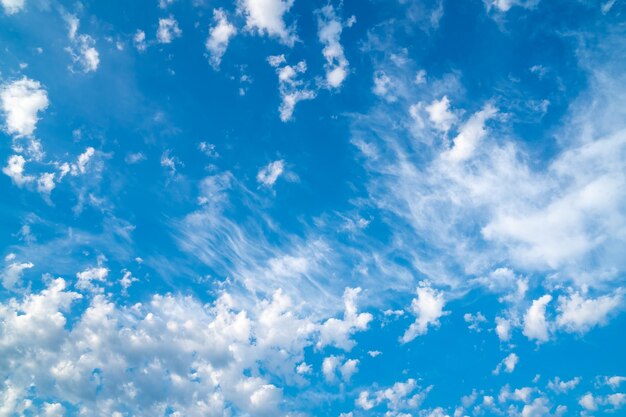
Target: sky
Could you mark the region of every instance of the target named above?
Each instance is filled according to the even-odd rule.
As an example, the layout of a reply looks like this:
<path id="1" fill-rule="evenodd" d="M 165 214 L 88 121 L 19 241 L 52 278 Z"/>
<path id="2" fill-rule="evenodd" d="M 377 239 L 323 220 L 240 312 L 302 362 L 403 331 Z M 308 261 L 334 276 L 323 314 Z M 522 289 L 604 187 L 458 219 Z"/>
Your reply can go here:
<path id="1" fill-rule="evenodd" d="M 551 417 L 626 416 L 626 18 L 623 0 L 79 0 L 0 0 L 0 416 L 205 417 L 324 417 Z"/>

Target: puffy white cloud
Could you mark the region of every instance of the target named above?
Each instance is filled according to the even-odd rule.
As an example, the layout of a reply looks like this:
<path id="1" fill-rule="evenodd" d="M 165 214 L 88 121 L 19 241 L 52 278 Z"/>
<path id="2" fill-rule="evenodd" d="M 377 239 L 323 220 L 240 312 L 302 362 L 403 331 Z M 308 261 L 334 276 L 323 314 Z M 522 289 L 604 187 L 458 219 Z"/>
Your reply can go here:
<path id="1" fill-rule="evenodd" d="M 25 174 L 25 164 L 26 162 L 23 156 L 19 155 L 12 155 L 9 159 L 6 166 L 2 170 L 5 175 L 9 176 L 16 185 L 20 187 L 31 182 L 35 179 L 33 176 Z"/>
<path id="2" fill-rule="evenodd" d="M 436 327 L 440 326 L 439 318 L 450 313 L 443 310 L 445 303 L 443 292 L 432 288 L 427 282 L 422 282 L 416 290 L 417 297 L 412 300 L 410 311 L 416 317 L 415 322 L 410 325 L 401 338 L 401 343 L 406 343 L 412 341 L 417 337 L 427 333 L 429 327 Z"/>
<path id="3" fill-rule="evenodd" d="M 109 272 L 107 268 L 99 266 L 100 267 L 95 267 L 89 268 L 76 274 L 77 280 L 76 285 L 75 283 L 76 288 L 85 291 L 94 291 L 103 290 L 94 285 L 94 281 L 99 282 L 105 282 Z"/>
<path id="4" fill-rule="evenodd" d="M 552 300 L 552 295 L 547 294 L 533 301 L 532 304 L 525 314 L 524 319 L 524 323 L 523 334 L 530 339 L 535 339 L 538 343 L 545 342 L 549 339 L 549 326 L 545 316 L 547 304 Z"/>
<path id="5" fill-rule="evenodd" d="M 316 347 L 320 348 L 329 345 L 348 351 L 352 349 L 355 345 L 354 341 L 349 337 L 358 331 L 362 331 L 368 328 L 369 323 L 373 320 L 373 316 L 369 313 L 358 313 L 356 302 L 358 296 L 362 288 L 346 288 L 343 296 L 344 306 L 344 315 L 343 320 L 335 318 L 331 318 L 325 321 L 320 327 L 320 337 Z"/>
<path id="6" fill-rule="evenodd" d="M 513 6 L 519 6 L 525 8 L 531 8 L 536 6 L 541 0 L 483 0 L 488 10 L 494 8 L 500 12 L 506 12 L 510 10 Z"/>
<path id="7" fill-rule="evenodd" d="M 458 134 L 453 141 L 453 147 L 448 151 L 443 154 L 443 157 L 456 162 L 465 160 L 471 157 L 479 143 L 486 136 L 485 122 L 496 115 L 497 111 L 492 105 L 488 104 L 480 111 L 476 113 L 466 122 L 461 127 Z"/>
<path id="8" fill-rule="evenodd" d="M 145 32 L 142 30 L 138 29 L 135 33 L 133 37 L 133 44 L 138 51 L 141 52 L 145 51 L 147 49 L 146 36 Z"/>
<path id="9" fill-rule="evenodd" d="M 425 111 L 426 111 L 430 120 L 436 128 L 444 132 L 447 132 L 457 120 L 456 115 L 450 111 L 450 101 L 447 96 L 443 96 L 440 100 L 433 100 L 429 105 L 425 107 Z"/>
<path id="10" fill-rule="evenodd" d="M 519 361 L 518 355 L 514 353 L 511 353 L 500 362 L 494 370 L 492 374 L 499 375 L 502 369 L 507 373 L 512 373 L 516 366 Z"/>
<path id="11" fill-rule="evenodd" d="M 511 337 L 511 323 L 508 319 L 500 317 L 496 317 L 496 333 L 501 341 L 508 342 Z"/>
<path id="12" fill-rule="evenodd" d="M 474 315 L 470 313 L 465 313 L 463 317 L 465 322 L 469 324 L 468 329 L 478 332 L 481 332 L 481 325 L 487 321 L 486 317 L 480 312 L 478 312 Z"/>
<path id="13" fill-rule="evenodd" d="M 210 30 L 205 46 L 210 55 L 210 63 L 216 70 L 219 66 L 222 58 L 227 49 L 230 39 L 236 35 L 237 31 L 236 27 L 228 21 L 226 14 L 223 9 L 214 9 L 213 16 L 214 25 Z"/>
<path id="14" fill-rule="evenodd" d="M 320 41 L 324 46 L 322 53 L 326 61 L 325 67 L 326 79 L 326 86 L 330 88 L 339 88 L 347 76 L 348 72 L 349 63 L 345 56 L 344 50 L 340 42 L 341 34 L 345 25 L 351 26 L 355 19 L 351 19 L 345 24 L 337 16 L 334 7 L 330 4 L 317 11 L 318 19 L 318 36 Z"/>
<path id="15" fill-rule="evenodd" d="M 596 400 L 593 394 L 591 393 L 586 393 L 586 394 L 581 397 L 580 396 L 579 402 L 580 406 L 587 410 L 592 411 L 594 411 L 598 409 L 597 405 Z"/>
<path id="16" fill-rule="evenodd" d="M 7 132 L 17 137 L 28 136 L 32 135 L 35 131 L 38 120 L 38 113 L 46 109 L 49 105 L 47 93 L 38 81 L 23 77 L 23 78 L 12 82 L 8 82 L 0 87 L 0 104 L 5 117 L 5 122 L 4 127 Z"/>
<path id="17" fill-rule="evenodd" d="M 139 417 L 157 415 L 166 408 L 176 415 L 195 416 L 251 415 L 260 416 L 282 415 L 283 397 L 281 385 L 298 386 L 300 375 L 311 371 L 303 362 L 305 348 L 315 345 L 320 325 L 310 317 L 300 316 L 300 309 L 280 290 L 270 297 L 243 310 L 231 295 L 224 293 L 214 302 L 205 305 L 190 297 L 153 295 L 147 302 L 125 306 L 117 305 L 102 293 L 79 294 L 68 290 L 64 279 L 48 281 L 47 289 L 0 303 L 0 369 L 6 370 L 0 396 L 3 415 L 13 415 L 23 403 L 33 400 L 33 395 L 48 400 L 48 415 L 63 412 L 55 403 L 73 407 L 86 416 L 131 414 Z M 347 382 L 358 369 L 358 359 L 340 360 L 334 369 Z M 100 266 L 77 273 L 80 280 L 91 283 L 105 278 L 107 272 Z M 356 290 L 347 292 L 348 315 L 358 317 L 353 303 Z M 387 397 L 402 396 L 401 389 L 395 386 L 397 394 L 388 393 Z M 398 397 L 397 401 L 409 402 L 414 400 Z M 84 296 L 86 303 L 73 303 Z M 40 413 L 47 416 L 45 406 Z"/>
<path id="18" fill-rule="evenodd" d="M 297 38 L 292 28 L 286 26 L 284 19 L 284 15 L 290 10 L 294 2 L 293 0 L 239 0 L 239 9 L 246 18 L 246 28 L 261 35 L 266 35 L 279 38 L 281 42 L 288 46 L 292 46 Z"/>
<path id="19" fill-rule="evenodd" d="M 182 31 L 179 27 L 177 22 L 171 14 L 168 18 L 160 18 L 158 24 L 156 36 L 159 43 L 168 44 L 172 42 L 173 40 L 182 36 Z"/>
<path id="20" fill-rule="evenodd" d="M 557 299 L 559 304 L 557 308 L 559 312 L 556 323 L 559 327 L 569 332 L 583 333 L 587 332 L 596 326 L 606 324 L 611 314 L 615 312 L 622 304 L 623 294 L 621 288 L 613 295 L 606 295 L 595 298 L 583 298 L 580 293 L 574 292 L 567 296 L 561 296 Z"/>
<path id="21" fill-rule="evenodd" d="M 276 161 L 270 162 L 267 166 L 263 167 L 257 174 L 257 181 L 261 184 L 267 187 L 272 187 L 280 176 L 284 173 L 284 160 L 278 160 Z"/>
<path id="22" fill-rule="evenodd" d="M 94 156 L 95 154 L 95 149 L 92 147 L 87 147 L 85 151 L 78 156 L 76 163 L 71 164 L 70 168 L 70 172 L 72 176 L 76 176 L 85 173 L 87 169 L 87 166 Z"/>
<path id="23" fill-rule="evenodd" d="M 96 71 L 100 62 L 99 54 L 95 47 L 95 39 L 89 35 L 83 34 L 79 34 L 78 31 L 80 21 L 76 16 L 67 14 L 65 19 L 69 27 L 69 39 L 72 45 L 66 48 L 66 50 L 71 56 L 74 65 L 69 68 L 73 70 L 77 66 L 80 71 L 87 73 Z"/>
<path id="24" fill-rule="evenodd" d="M 6 289 L 10 290 L 14 290 L 19 287 L 25 270 L 29 269 L 34 267 L 34 264 L 29 262 L 24 262 L 20 263 L 16 262 L 12 262 L 6 266 L 2 272 L 1 275 L 2 286 Z"/>
<path id="25" fill-rule="evenodd" d="M 621 383 L 626 381 L 626 377 L 622 376 L 613 376 L 609 377 L 605 377 L 604 383 L 614 390 L 618 388 L 619 387 Z"/>
<path id="26" fill-rule="evenodd" d="M 316 97 L 316 92 L 308 88 L 302 80 L 298 79 L 298 75 L 305 73 L 307 68 L 305 61 L 300 61 L 295 66 L 287 65 L 284 55 L 268 56 L 268 63 L 275 68 L 278 75 L 279 85 L 279 90 L 281 97 L 281 104 L 279 108 L 281 121 L 285 122 L 291 119 L 297 103 L 304 100 L 310 100 Z"/>
<path id="27" fill-rule="evenodd" d="M 334 382 L 336 379 L 336 371 L 340 364 L 341 357 L 336 356 L 332 355 L 323 359 L 322 366 L 322 372 L 326 381 L 329 382 Z"/>
<path id="28" fill-rule="evenodd" d="M 541 397 L 535 399 L 531 404 L 527 404 L 523 407 L 521 415 L 523 417 L 544 417 L 550 415 L 550 408 L 548 407 L 548 403 L 547 399 Z"/>
<path id="29" fill-rule="evenodd" d="M 580 383 L 581 379 L 580 377 L 576 377 L 568 381 L 562 381 L 559 377 L 555 377 L 554 379 L 548 382 L 548 388 L 557 393 L 561 394 L 570 391 L 576 387 Z"/>
<path id="30" fill-rule="evenodd" d="M 5 13 L 9 15 L 14 14 L 24 9 L 25 5 L 25 0 L 1 0 L 0 2 L 3 8 Z"/>
<path id="31" fill-rule="evenodd" d="M 51 192 L 55 187 L 56 185 L 54 181 L 55 177 L 55 173 L 42 173 L 37 180 L 37 190 L 45 196 L 49 196 Z"/>
<path id="32" fill-rule="evenodd" d="M 432 385 L 422 390 L 415 379 L 410 378 L 405 382 L 396 382 L 390 388 L 382 389 L 373 392 L 367 391 L 361 391 L 355 403 L 359 407 L 365 410 L 369 410 L 381 404 L 385 406 L 389 410 L 394 411 L 413 410 L 418 409 L 426 396 L 432 388 Z"/>

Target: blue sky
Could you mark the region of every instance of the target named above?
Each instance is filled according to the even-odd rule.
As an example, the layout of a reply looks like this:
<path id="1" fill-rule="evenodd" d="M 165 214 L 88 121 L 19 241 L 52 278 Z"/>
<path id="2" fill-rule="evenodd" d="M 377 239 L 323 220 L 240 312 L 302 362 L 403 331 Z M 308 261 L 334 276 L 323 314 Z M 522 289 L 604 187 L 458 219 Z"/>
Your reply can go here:
<path id="1" fill-rule="evenodd" d="M 332 416 L 336 417 L 619 416 L 626 411 L 625 307 L 626 237 L 626 45 L 625 6 L 622 0 L 354 0 L 332 1 L 271 0 L 186 0 L 112 1 L 0 0 L 0 211 L 0 416 Z"/>

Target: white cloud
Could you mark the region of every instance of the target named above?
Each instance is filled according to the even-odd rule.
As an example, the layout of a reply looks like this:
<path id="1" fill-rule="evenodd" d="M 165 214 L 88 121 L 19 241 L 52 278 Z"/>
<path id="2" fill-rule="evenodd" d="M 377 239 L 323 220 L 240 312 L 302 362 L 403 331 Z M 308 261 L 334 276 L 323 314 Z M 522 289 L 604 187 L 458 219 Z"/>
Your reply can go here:
<path id="1" fill-rule="evenodd" d="M 239 0 L 239 10 L 243 13 L 246 18 L 246 28 L 261 35 L 266 35 L 279 38 L 282 43 L 289 46 L 293 45 L 297 38 L 292 28 L 286 26 L 284 19 L 284 15 L 292 8 L 294 0 Z"/>
<path id="2" fill-rule="evenodd" d="M 481 312 L 477 312 L 475 315 L 470 313 L 465 313 L 463 317 L 465 322 L 469 324 L 468 328 L 473 331 L 480 332 L 482 331 L 481 326 L 482 324 L 487 322 L 486 318 Z"/>
<path id="3" fill-rule="evenodd" d="M 1 0 L 1 3 L 3 7 L 5 13 L 8 15 L 14 14 L 24 9 L 25 5 L 25 0 Z"/>
<path id="4" fill-rule="evenodd" d="M 479 143 L 486 136 L 485 122 L 496 115 L 497 111 L 492 105 L 488 104 L 480 111 L 474 114 L 460 129 L 458 134 L 454 139 L 452 148 L 443 154 L 444 158 L 454 161 L 463 161 L 471 157 Z"/>
<path id="5" fill-rule="evenodd" d="M 330 383 L 334 382 L 336 379 L 336 371 L 340 364 L 342 358 L 337 356 L 332 355 L 325 358 L 322 363 L 322 372 L 326 381 Z"/>
<path id="6" fill-rule="evenodd" d="M 582 396 L 579 400 L 579 404 L 585 409 L 590 411 L 594 411 L 597 410 L 597 403 L 595 398 L 592 393 L 586 393 L 586 394 Z"/>
<path id="7" fill-rule="evenodd" d="M 72 176 L 76 176 L 85 173 L 87 169 L 87 166 L 95 154 L 95 149 L 92 147 L 87 147 L 85 151 L 78 156 L 76 164 L 71 164 L 70 172 Z"/>
<path id="8" fill-rule="evenodd" d="M 500 317 L 496 317 L 496 327 L 495 329 L 499 339 L 505 342 L 509 341 L 511 337 L 511 324 L 510 320 Z"/>
<path id="9" fill-rule="evenodd" d="M 23 77 L 22 79 L 6 83 L 0 88 L 0 101 L 2 110 L 5 116 L 5 129 L 8 133 L 17 137 L 30 136 L 34 133 L 38 119 L 38 113 L 46 109 L 49 105 L 47 94 L 38 81 Z"/>
<path id="10" fill-rule="evenodd" d="M 77 280 L 75 285 L 77 289 L 84 291 L 101 291 L 101 289 L 95 286 L 93 282 L 106 282 L 109 271 L 107 268 L 99 266 L 90 268 L 76 274 Z"/>
<path id="11" fill-rule="evenodd" d="M 525 8 L 532 8 L 536 6 L 541 0 L 484 0 L 486 6 L 488 10 L 494 8 L 500 12 L 505 12 L 509 11 L 512 7 L 517 6 Z"/>
<path id="12" fill-rule="evenodd" d="M 139 52 L 143 52 L 147 49 L 146 36 L 145 32 L 143 30 L 137 29 L 133 37 L 133 44 L 135 47 Z"/>
<path id="13" fill-rule="evenodd" d="M 405 382 L 396 382 L 390 387 L 372 392 L 366 391 L 361 391 L 355 403 L 359 407 L 365 410 L 369 410 L 376 406 L 383 404 L 387 409 L 395 412 L 406 410 L 414 410 L 419 408 L 426 396 L 432 388 L 432 385 L 422 390 L 415 379 L 410 378 Z M 397 414 L 388 414 L 392 416 Z"/>
<path id="14" fill-rule="evenodd" d="M 560 296 L 558 299 L 559 304 L 557 308 L 558 314 L 556 322 L 557 326 L 569 332 L 585 333 L 592 329 L 593 327 L 606 324 L 611 314 L 615 313 L 622 303 L 623 295 L 621 289 L 613 295 L 606 295 L 595 298 L 583 298 L 580 293 L 574 292 L 567 296 Z"/>
<path id="15" fill-rule="evenodd" d="M 25 270 L 29 269 L 34 267 L 34 264 L 29 262 L 17 263 L 19 262 L 12 262 L 6 266 L 2 272 L 1 277 L 2 285 L 5 289 L 10 290 L 14 290 L 21 286 L 21 281 Z"/>
<path id="16" fill-rule="evenodd" d="M 580 377 L 576 377 L 568 381 L 561 380 L 559 377 L 555 377 L 554 379 L 548 382 L 548 388 L 557 393 L 562 394 L 572 390 L 580 383 L 581 379 Z"/>
<path id="17" fill-rule="evenodd" d="M 333 346 L 348 351 L 352 349 L 356 343 L 349 337 L 358 331 L 362 331 L 368 328 L 369 323 L 373 320 L 373 316 L 369 313 L 358 313 L 356 302 L 358 296 L 362 288 L 346 288 L 343 295 L 344 307 L 344 315 L 343 320 L 335 318 L 330 318 L 323 323 L 320 328 L 320 337 L 316 347 L 322 348 L 328 345 Z"/>
<path id="18" fill-rule="evenodd" d="M 213 16 L 214 26 L 210 29 L 208 38 L 205 45 L 210 54 L 210 63 L 216 70 L 219 66 L 222 58 L 227 49 L 230 39 L 236 35 L 237 31 L 236 27 L 228 21 L 226 14 L 223 9 L 214 9 Z"/>
<path id="19" fill-rule="evenodd" d="M 55 187 L 56 185 L 54 181 L 55 175 L 54 173 L 42 173 L 37 180 L 37 191 L 44 195 L 49 196 L 51 192 Z"/>
<path id="20" fill-rule="evenodd" d="M 552 295 L 547 294 L 533 301 L 531 306 L 527 311 L 524 317 L 524 323 L 523 334 L 530 339 L 535 339 L 538 343 L 545 342 L 549 339 L 549 326 L 545 316 L 547 304 L 552 300 Z"/>
<path id="21" fill-rule="evenodd" d="M 612 377 L 607 377 L 605 378 L 605 382 L 608 386 L 614 390 L 618 388 L 619 387 L 621 383 L 626 381 L 626 377 L 622 376 L 610 376 Z"/>
<path id="22" fill-rule="evenodd" d="M 267 187 L 272 187 L 280 176 L 284 173 L 284 160 L 278 160 L 276 161 L 270 162 L 267 166 L 263 167 L 257 174 L 257 181 L 261 184 Z"/>
<path id="23" fill-rule="evenodd" d="M 307 68 L 305 61 L 300 61 L 295 66 L 287 65 L 284 55 L 268 56 L 268 63 L 275 68 L 278 75 L 279 83 L 279 90 L 281 97 L 281 104 L 279 108 L 281 121 L 285 122 L 291 119 L 297 103 L 304 100 L 310 100 L 316 97 L 316 92 L 308 88 L 303 81 L 298 79 L 298 75 L 305 73 Z"/>
<path id="24" fill-rule="evenodd" d="M 492 374 L 496 375 L 500 374 L 501 370 L 503 370 L 507 373 L 512 373 L 516 366 L 519 361 L 519 357 L 515 353 L 511 353 L 500 362 L 494 370 Z"/>
<path id="25" fill-rule="evenodd" d="M 343 363 L 339 369 L 341 376 L 343 381 L 347 383 L 351 380 L 352 376 L 358 372 L 359 359 L 348 359 Z"/>
<path id="26" fill-rule="evenodd" d="M 79 23 L 79 19 L 73 15 L 66 15 L 65 19 L 69 27 L 69 39 L 72 45 L 65 49 L 71 56 L 74 65 L 69 68 L 74 71 L 74 66 L 79 66 L 78 67 L 80 71 L 87 73 L 96 71 L 100 62 L 99 54 L 95 47 L 95 39 L 89 35 L 78 33 Z"/>
<path id="27" fill-rule="evenodd" d="M 182 31 L 179 27 L 177 22 L 171 15 L 168 17 L 159 19 L 158 27 L 156 36 L 159 43 L 168 44 L 172 42 L 173 40 L 182 36 Z"/>
<path id="28" fill-rule="evenodd" d="M 330 88 L 339 88 L 347 76 L 349 63 L 345 56 L 343 47 L 340 42 L 340 37 L 344 27 L 344 24 L 337 16 L 334 8 L 330 4 L 317 11 L 318 17 L 318 36 L 320 41 L 324 46 L 322 53 L 326 61 L 325 67 L 326 79 L 326 86 Z M 352 25 L 353 20 L 348 23 Z"/>
<path id="29" fill-rule="evenodd" d="M 450 111 L 450 101 L 447 96 L 443 96 L 440 100 L 434 100 L 427 106 L 425 108 L 430 120 L 439 131 L 447 132 L 457 120 L 456 115 Z"/>
<path id="30" fill-rule="evenodd" d="M 31 182 L 35 179 L 33 176 L 25 174 L 25 160 L 23 156 L 19 155 L 12 155 L 9 159 L 6 166 L 2 170 L 5 175 L 9 176 L 14 183 L 19 187 L 20 187 Z"/>
<path id="31" fill-rule="evenodd" d="M 439 327 L 440 323 L 439 319 L 444 316 L 450 313 L 443 310 L 445 303 L 443 292 L 437 290 L 430 287 L 429 283 L 423 282 L 416 288 L 417 297 L 413 299 L 410 308 L 411 312 L 416 318 L 414 322 L 410 325 L 401 338 L 401 343 L 406 343 L 412 341 L 417 337 L 427 333 L 429 327 Z"/>

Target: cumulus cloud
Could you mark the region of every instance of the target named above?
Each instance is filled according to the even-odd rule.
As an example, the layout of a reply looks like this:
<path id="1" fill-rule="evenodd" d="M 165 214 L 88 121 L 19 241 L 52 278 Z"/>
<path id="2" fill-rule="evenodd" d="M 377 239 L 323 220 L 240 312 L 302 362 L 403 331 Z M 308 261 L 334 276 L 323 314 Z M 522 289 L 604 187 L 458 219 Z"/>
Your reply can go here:
<path id="1" fill-rule="evenodd" d="M 454 138 L 452 148 L 443 154 L 443 157 L 452 161 L 463 161 L 472 156 L 479 143 L 486 135 L 485 122 L 497 114 L 497 110 L 492 105 L 488 104 L 480 111 L 474 114 L 460 129 L 458 135 Z M 438 115 L 438 117 L 446 120 L 446 116 Z M 440 119 L 438 119 L 440 123 L 445 123 Z M 447 127 L 447 123 L 443 126 Z"/>
<path id="2" fill-rule="evenodd" d="M 65 18 L 69 28 L 69 34 L 68 34 L 71 45 L 65 49 L 71 56 L 73 64 L 70 68 L 73 71 L 77 69 L 85 73 L 93 72 L 97 70 L 100 62 L 100 57 L 98 52 L 95 47 L 95 39 L 89 35 L 78 33 L 80 21 L 76 16 L 67 14 Z"/>
<path id="3" fill-rule="evenodd" d="M 267 166 L 263 167 L 257 174 L 257 180 L 260 184 L 271 188 L 275 183 L 279 177 L 283 174 L 285 165 L 283 160 L 278 160 L 276 161 L 270 162 Z"/>
<path id="4" fill-rule="evenodd" d="M 1 275 L 2 286 L 8 290 L 15 290 L 20 287 L 21 281 L 25 270 L 27 270 L 34 267 L 34 264 L 30 262 L 9 262 L 2 272 Z M 12 259 L 5 259 L 5 261 L 9 261 Z"/>
<path id="5" fill-rule="evenodd" d="M 47 92 L 38 81 L 24 77 L 18 80 L 6 83 L 0 87 L 0 104 L 5 117 L 5 121 L 4 128 L 8 133 L 17 137 L 30 136 L 34 133 L 38 120 L 38 113 L 46 109 L 49 104 Z"/>
<path id="6" fill-rule="evenodd" d="M 239 0 L 239 9 L 246 18 L 246 28 L 251 31 L 262 35 L 266 35 L 278 38 L 285 45 L 292 46 L 297 38 L 292 27 L 287 27 L 284 20 L 284 15 L 292 8 L 294 0 Z"/>
<path id="7" fill-rule="evenodd" d="M 25 5 L 25 0 L 1 0 L 1 4 L 3 8 L 5 13 L 8 15 L 14 14 L 24 9 Z"/>
<path id="8" fill-rule="evenodd" d="M 228 21 L 226 14 L 223 9 L 214 9 L 213 16 L 214 25 L 210 30 L 205 46 L 210 55 L 210 63 L 215 69 L 219 68 L 222 58 L 227 49 L 230 39 L 236 35 L 237 31 L 236 27 Z"/>
<path id="9" fill-rule="evenodd" d="M 546 306 L 552 299 L 552 295 L 547 294 L 535 300 L 534 300 L 524 316 L 524 323 L 523 334 L 530 339 L 534 339 L 539 343 L 548 341 L 550 336 L 549 331 L 549 326 L 546 317 Z"/>
<path id="10" fill-rule="evenodd" d="M 562 380 L 558 377 L 555 377 L 554 379 L 548 382 L 548 388 L 557 393 L 561 394 L 569 392 L 573 389 L 580 383 L 581 379 L 580 377 L 576 377 L 570 380 L 566 381 Z"/>
<path id="11" fill-rule="evenodd" d="M 298 76 L 306 72 L 307 68 L 305 61 L 301 61 L 294 65 L 287 65 L 284 55 L 268 56 L 268 63 L 275 68 L 278 75 L 279 85 L 279 90 L 281 98 L 281 104 L 279 108 L 280 114 L 280 119 L 285 122 L 291 119 L 297 103 L 304 100 L 310 100 L 316 97 L 316 92 L 305 85 L 304 81 L 298 79 Z"/>
<path id="12" fill-rule="evenodd" d="M 12 155 L 9 159 L 6 166 L 2 170 L 4 174 L 10 177 L 14 184 L 15 184 L 19 187 L 23 186 L 34 181 L 35 177 L 25 174 L 25 164 L 26 162 L 23 156 L 19 155 Z"/>
<path id="13" fill-rule="evenodd" d="M 417 297 L 412 300 L 410 311 L 416 318 L 414 322 L 410 325 L 401 338 L 401 343 L 407 343 L 413 340 L 418 336 L 425 335 L 428 331 L 429 327 L 439 327 L 440 323 L 439 319 L 444 316 L 450 313 L 443 310 L 445 303 L 443 292 L 432 288 L 427 282 L 422 282 L 416 290 Z"/>
<path id="14" fill-rule="evenodd" d="M 365 390 L 360 392 L 358 397 L 355 402 L 356 406 L 366 411 L 382 404 L 388 410 L 394 412 L 385 415 L 408 415 L 406 414 L 395 414 L 401 411 L 408 411 L 418 409 L 433 386 L 430 386 L 422 389 L 415 379 L 410 378 L 405 382 L 397 382 L 387 388 L 374 391 Z"/>
<path id="15" fill-rule="evenodd" d="M 316 347 L 321 348 L 330 345 L 348 351 L 352 349 L 356 343 L 350 338 L 354 333 L 367 329 L 369 324 L 373 320 L 373 316 L 369 313 L 358 313 L 356 302 L 362 288 L 347 288 L 344 292 L 343 298 L 344 304 L 344 312 L 343 319 L 331 318 L 325 321 L 320 328 L 320 337 Z"/>
<path id="16" fill-rule="evenodd" d="M 142 30 L 138 29 L 133 36 L 133 44 L 135 47 L 139 52 L 143 52 L 147 49 L 146 36 L 145 32 Z"/>
<path id="17" fill-rule="evenodd" d="M 620 288 L 614 295 L 606 295 L 595 298 L 584 298 L 579 292 L 574 292 L 567 296 L 561 296 L 557 299 L 559 304 L 557 308 L 559 314 L 556 321 L 557 326 L 569 332 L 581 333 L 585 333 L 592 329 L 593 327 L 606 324 L 610 316 L 622 305 L 623 292 Z"/>
<path id="18" fill-rule="evenodd" d="M 450 109 L 450 101 L 447 96 L 443 96 L 440 100 L 433 100 L 430 104 L 425 107 L 425 111 L 427 112 L 429 119 L 437 129 L 446 132 L 449 130 L 456 121 L 457 117 Z"/>
<path id="19" fill-rule="evenodd" d="M 492 374 L 496 375 L 500 374 L 501 370 L 507 373 L 512 373 L 516 366 L 519 361 L 518 355 L 514 353 L 511 353 L 500 362 L 494 370 Z"/>
<path id="20" fill-rule="evenodd" d="M 167 44 L 171 43 L 174 39 L 182 37 L 182 31 L 179 27 L 177 22 L 171 14 L 168 18 L 160 18 L 158 24 L 156 36 L 158 42 L 163 44 Z"/>
<path id="21" fill-rule="evenodd" d="M 99 266 L 100 267 L 92 267 L 80 272 L 76 274 L 77 280 L 75 287 L 80 290 L 85 291 L 101 291 L 102 289 L 96 286 L 93 282 L 106 282 L 109 271 L 107 268 Z"/>
<path id="22" fill-rule="evenodd" d="M 326 79 L 326 86 L 330 88 L 339 88 L 347 76 L 348 72 L 349 63 L 345 56 L 344 49 L 340 42 L 341 34 L 345 26 L 351 26 L 355 21 L 353 17 L 345 23 L 340 20 L 337 15 L 333 6 L 329 4 L 317 11 L 318 19 L 318 37 L 320 41 L 324 46 L 322 53 L 326 61 L 325 67 Z"/>

